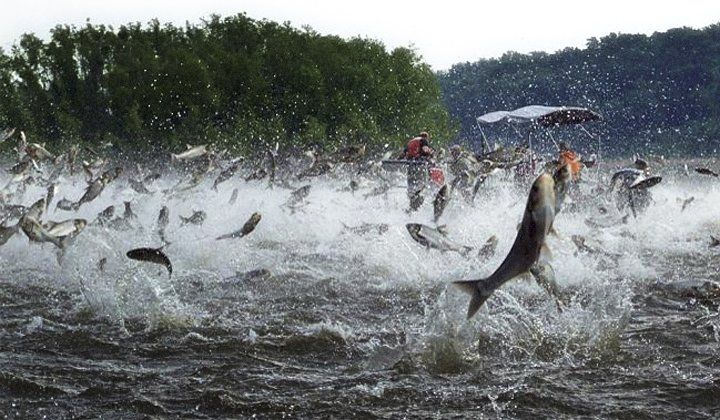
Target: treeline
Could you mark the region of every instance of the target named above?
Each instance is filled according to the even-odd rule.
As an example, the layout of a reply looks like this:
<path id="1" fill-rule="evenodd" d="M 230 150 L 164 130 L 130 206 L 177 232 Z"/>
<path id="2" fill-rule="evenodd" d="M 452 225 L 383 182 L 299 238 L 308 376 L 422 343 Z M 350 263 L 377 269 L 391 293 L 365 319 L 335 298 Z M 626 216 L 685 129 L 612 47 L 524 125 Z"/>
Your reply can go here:
<path id="1" fill-rule="evenodd" d="M 364 39 L 346 40 L 267 21 L 255 21 L 242 14 L 225 18 L 214 16 L 200 24 L 178 27 L 153 21 L 147 25 L 129 24 L 116 29 L 105 25 L 56 26 L 46 42 L 31 34 L 23 35 L 10 52 L 0 52 L 0 127 L 16 127 L 25 131 L 33 141 L 46 141 L 50 147 L 76 142 L 95 143 L 111 141 L 117 148 L 178 148 L 187 143 L 214 143 L 221 147 L 243 150 L 277 142 L 284 146 L 315 144 L 326 149 L 353 142 L 374 145 L 389 143 L 397 145 L 421 130 L 430 130 L 440 141 L 454 135 L 435 75 L 413 50 L 401 48 L 388 52 L 380 42 Z"/>
<path id="2" fill-rule="evenodd" d="M 500 58 L 456 65 L 439 76 L 446 104 L 451 115 L 461 121 L 460 137 L 479 144 L 480 134 L 474 118 L 487 112 L 498 110 L 511 110 L 528 104 L 585 106 L 600 112 L 607 121 L 593 124 L 590 131 L 599 132 L 605 148 L 618 155 L 649 150 L 659 153 L 682 155 L 716 153 L 720 147 L 720 25 L 716 24 L 701 30 L 681 28 L 650 36 L 640 35 L 612 34 L 600 39 L 590 38 L 585 49 L 569 48 L 552 54 L 542 53 L 521 54 L 509 52 Z M 578 130 L 576 142 L 581 149 L 587 140 Z M 496 135 L 498 127 L 484 127 L 487 132 Z"/>

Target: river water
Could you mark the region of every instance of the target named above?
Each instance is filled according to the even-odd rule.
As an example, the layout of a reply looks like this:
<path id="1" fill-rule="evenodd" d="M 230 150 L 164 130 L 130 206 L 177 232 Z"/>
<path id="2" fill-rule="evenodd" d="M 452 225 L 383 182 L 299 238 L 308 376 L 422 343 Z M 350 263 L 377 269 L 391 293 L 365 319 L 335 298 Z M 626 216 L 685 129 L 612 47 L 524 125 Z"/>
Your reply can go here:
<path id="1" fill-rule="evenodd" d="M 582 198 L 555 218 L 558 236 L 549 238 L 556 278 L 567 304 L 562 312 L 536 282 L 520 278 L 503 285 L 471 321 L 465 318 L 469 297 L 450 284 L 454 280 L 488 276 L 509 251 L 524 209 L 529 182 L 518 185 L 500 173 L 490 179 L 473 207 L 454 196 L 442 218 L 453 241 L 479 249 L 492 234 L 499 239 L 497 252 L 487 260 L 425 249 L 411 239 L 404 225 L 409 222 L 432 224 L 430 197 L 418 212 L 408 215 L 404 188 L 392 188 L 386 196 L 363 198 L 373 185 L 362 185 L 357 192 L 343 191 L 348 179 L 314 178 L 306 206 L 294 212 L 282 206 L 291 190 L 260 181 L 244 182 L 239 176 L 211 191 L 212 176 L 197 188 L 167 196 L 159 191 L 176 183 L 170 176 L 147 187 L 156 193 L 142 196 L 128 188 L 125 175 L 76 213 L 50 209 L 44 220 L 61 220 L 77 215 L 91 220 L 108 205 L 131 201 L 137 217 L 119 230 L 90 224 L 60 260 L 53 245 L 30 243 L 21 232 L 0 249 L 0 410 L 6 418 L 288 417 L 389 418 L 533 417 L 716 418 L 720 410 L 720 335 L 719 248 L 709 248 L 710 234 L 720 235 L 718 179 L 660 168 L 664 181 L 652 189 L 654 202 L 645 213 L 623 225 L 614 214 L 599 214 L 596 201 Z M 171 278 L 162 266 L 138 262 L 124 257 L 129 248 L 162 245 L 154 226 L 161 205 L 171 208 L 165 251 L 175 267 Z M 245 238 L 217 242 L 214 237 L 239 229 L 256 210 L 263 216 L 255 231 Z M 81 178 L 64 176 L 57 197 L 79 198 L 85 186 Z M 389 229 L 358 235 L 343 228 L 368 223 L 386 223 Z M 208 217 L 202 226 L 181 225 L 178 215 L 186 216 L 203 209 Z M 45 195 L 44 188 L 32 185 L 17 201 L 26 206 Z M 581 234 L 596 252 L 580 252 L 570 237 Z M 236 204 L 227 204 L 233 188 L 240 190 Z M 679 199 L 696 198 L 682 212 Z M 598 180 L 595 173 L 586 175 L 588 185 Z M 608 227 L 590 227 L 588 218 Z M 108 261 L 102 271 L 97 266 L 102 257 Z"/>

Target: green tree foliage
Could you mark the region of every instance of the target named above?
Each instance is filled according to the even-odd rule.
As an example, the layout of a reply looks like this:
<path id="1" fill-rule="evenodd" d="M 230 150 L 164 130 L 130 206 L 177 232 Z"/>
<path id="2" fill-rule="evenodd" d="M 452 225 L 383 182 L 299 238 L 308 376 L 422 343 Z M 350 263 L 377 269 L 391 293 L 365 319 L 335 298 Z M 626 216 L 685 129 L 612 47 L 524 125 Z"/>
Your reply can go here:
<path id="1" fill-rule="evenodd" d="M 480 141 L 474 118 L 487 112 L 498 110 L 510 110 L 530 104 L 586 106 L 599 111 L 606 119 L 605 123 L 595 124 L 593 128 L 600 131 L 605 145 L 614 153 L 621 154 L 651 150 L 668 154 L 691 154 L 714 153 L 720 148 L 720 25 L 713 25 L 701 30 L 679 28 L 650 36 L 640 35 L 612 34 L 600 39 L 590 38 L 585 49 L 569 48 L 552 54 L 540 53 L 523 54 L 508 53 L 500 58 L 456 65 L 439 76 L 446 104 L 451 115 L 460 121 L 462 136 Z"/>
<path id="2" fill-rule="evenodd" d="M 312 144 L 330 148 L 355 141 L 370 145 L 400 144 L 421 130 L 430 130 L 439 141 L 450 139 L 454 134 L 436 76 L 414 51 L 402 47 L 388 53 L 380 42 L 364 39 L 343 39 L 268 21 L 255 21 L 242 14 L 225 18 L 215 16 L 197 25 L 175 26 L 152 21 L 148 25 L 128 24 L 116 29 L 102 25 L 56 26 L 46 42 L 31 34 L 23 36 L 7 55 L 0 50 L 0 126 L 12 126 L 25 130 L 33 141 L 46 141 L 51 147 L 73 142 L 97 143 L 110 140 L 120 149 L 139 148 L 176 149 L 187 143 L 212 143 L 238 151 L 277 142 L 286 147 Z"/>

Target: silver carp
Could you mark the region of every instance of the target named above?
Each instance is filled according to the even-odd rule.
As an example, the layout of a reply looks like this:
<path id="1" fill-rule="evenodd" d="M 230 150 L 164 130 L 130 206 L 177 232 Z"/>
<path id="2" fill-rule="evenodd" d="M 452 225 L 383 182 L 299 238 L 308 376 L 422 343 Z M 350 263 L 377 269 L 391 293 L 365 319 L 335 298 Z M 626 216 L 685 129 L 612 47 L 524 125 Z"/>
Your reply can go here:
<path id="1" fill-rule="evenodd" d="M 437 193 L 433 201 L 434 218 L 434 222 L 437 223 L 439 219 L 442 215 L 450 199 L 450 193 L 447 184 L 444 184 Z"/>
<path id="2" fill-rule="evenodd" d="M 165 266 L 168 272 L 170 277 L 172 276 L 173 268 L 170 260 L 164 252 L 162 251 L 163 247 L 158 248 L 138 248 L 131 250 L 126 253 L 126 256 L 131 259 L 158 264 Z"/>
<path id="3" fill-rule="evenodd" d="M 241 229 L 234 232 L 217 237 L 216 240 L 239 238 L 246 236 L 253 231 L 262 218 L 260 213 L 256 212 L 251 215 L 251 216 L 246 222 Z"/>
<path id="4" fill-rule="evenodd" d="M 488 277 L 484 279 L 459 281 L 453 283 L 472 296 L 467 313 L 468 319 L 475 315 L 492 293 L 506 282 L 528 271 L 540 258 L 542 251 L 547 249 L 545 242 L 548 233 L 552 228 L 554 220 L 556 201 L 553 177 L 548 174 L 542 174 L 533 183 L 528 199 L 519 231 L 509 253 L 499 267 Z"/>
<path id="5" fill-rule="evenodd" d="M 428 226 L 416 223 L 407 223 L 406 227 L 412 239 L 429 249 L 430 248 L 437 249 L 441 251 L 453 251 L 465 256 L 473 249 L 472 247 L 459 245 L 447 238 L 444 227 L 439 227 L 435 229 Z"/>
<path id="6" fill-rule="evenodd" d="M 187 161 L 196 159 L 206 155 L 208 153 L 206 145 L 202 145 L 193 147 L 188 144 L 188 149 L 184 152 L 177 154 L 171 154 L 171 162 L 182 161 Z"/>

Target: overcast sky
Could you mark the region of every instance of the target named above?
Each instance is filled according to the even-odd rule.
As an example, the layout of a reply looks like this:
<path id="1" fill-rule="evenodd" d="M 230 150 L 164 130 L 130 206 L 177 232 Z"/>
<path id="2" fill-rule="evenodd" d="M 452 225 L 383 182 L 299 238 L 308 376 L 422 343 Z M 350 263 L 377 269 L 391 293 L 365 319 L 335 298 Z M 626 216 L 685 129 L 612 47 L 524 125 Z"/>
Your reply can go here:
<path id="1" fill-rule="evenodd" d="M 7 50 L 23 32 L 32 32 L 47 38 L 49 29 L 60 23 L 82 25 L 88 17 L 92 23 L 103 23 L 115 26 L 129 22 L 144 22 L 156 17 L 161 21 L 182 24 L 186 21 L 195 22 L 214 13 L 224 15 L 246 12 L 250 18 L 290 22 L 295 26 L 309 25 L 318 32 L 346 37 L 359 36 L 381 40 L 387 47 L 413 46 L 436 71 L 446 69 L 455 63 L 499 56 L 509 50 L 521 52 L 540 51 L 552 52 L 568 46 L 582 47 L 589 37 L 600 37 L 613 32 L 650 34 L 681 26 L 700 28 L 720 21 L 720 0 L 651 1 L 647 0 L 606 0 L 595 2 L 576 0 L 451 1 L 337 0 L 292 1 L 288 0 L 128 0 L 118 1 L 84 0 L 5 0 L 1 6 L 0 23 L 0 46 Z"/>

